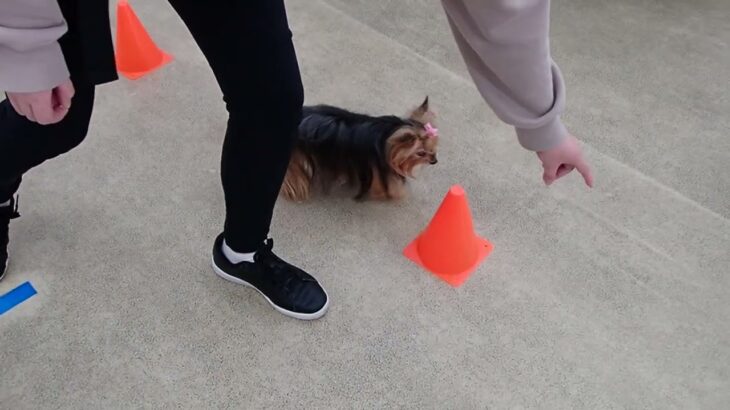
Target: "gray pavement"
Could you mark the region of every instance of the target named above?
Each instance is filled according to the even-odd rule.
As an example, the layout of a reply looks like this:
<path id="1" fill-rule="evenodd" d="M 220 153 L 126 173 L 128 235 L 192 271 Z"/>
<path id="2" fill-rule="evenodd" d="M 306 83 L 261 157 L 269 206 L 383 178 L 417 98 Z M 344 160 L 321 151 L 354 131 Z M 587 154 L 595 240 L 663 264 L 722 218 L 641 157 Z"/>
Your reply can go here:
<path id="1" fill-rule="evenodd" d="M 279 253 L 315 273 L 333 298 L 331 312 L 322 320 L 308 324 L 281 317 L 252 291 L 216 278 L 209 267 L 210 248 L 224 216 L 217 166 L 226 117 L 219 92 L 203 58 L 169 5 L 159 1 L 131 3 L 159 45 L 175 56 L 175 62 L 136 82 L 123 80 L 101 88 L 89 139 L 79 149 L 30 172 L 22 189 L 22 218 L 12 224 L 12 264 L 0 295 L 29 279 L 40 293 L 0 318 L 0 407 L 9 409 L 206 408 L 580 408 L 724 409 L 730 407 L 730 115 L 730 5 L 725 1 L 554 1 L 552 49 L 569 85 L 566 122 L 582 139 L 596 175 L 596 189 L 587 190 L 576 175 L 548 189 L 541 185 L 539 164 L 487 108 L 468 79 L 437 1 L 289 0 L 288 4 L 309 103 L 326 102 L 373 113 L 402 113 L 428 94 L 438 113 L 442 145 L 439 165 L 425 170 L 411 186 L 411 196 L 400 204 L 358 203 L 339 197 L 278 206 L 272 231 Z M 496 245 L 493 253 L 462 288 L 452 289 L 402 257 L 400 251 L 427 223 L 449 187 L 457 182 L 467 190 L 478 232 Z"/>

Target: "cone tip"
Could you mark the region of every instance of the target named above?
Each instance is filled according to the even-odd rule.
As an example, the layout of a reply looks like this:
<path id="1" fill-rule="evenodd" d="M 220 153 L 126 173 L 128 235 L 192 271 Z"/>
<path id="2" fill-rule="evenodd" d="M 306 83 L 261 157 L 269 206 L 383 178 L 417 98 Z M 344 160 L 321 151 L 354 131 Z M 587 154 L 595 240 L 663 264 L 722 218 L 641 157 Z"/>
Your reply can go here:
<path id="1" fill-rule="evenodd" d="M 450 188 L 449 193 L 450 195 L 459 196 L 463 196 L 465 195 L 465 191 L 464 190 L 460 185 L 456 184 L 457 185 L 454 185 Z"/>
<path id="2" fill-rule="evenodd" d="M 120 7 L 124 7 L 128 6 L 128 1 L 126 0 L 118 0 L 118 6 Z"/>

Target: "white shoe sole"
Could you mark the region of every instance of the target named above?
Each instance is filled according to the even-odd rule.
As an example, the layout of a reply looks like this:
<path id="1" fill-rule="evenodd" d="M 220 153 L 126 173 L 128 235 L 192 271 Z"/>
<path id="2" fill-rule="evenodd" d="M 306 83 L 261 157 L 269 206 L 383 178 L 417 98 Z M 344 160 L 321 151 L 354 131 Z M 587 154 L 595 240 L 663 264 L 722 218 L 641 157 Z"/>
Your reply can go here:
<path id="1" fill-rule="evenodd" d="M 315 320 L 324 316 L 328 311 L 330 300 L 325 290 L 323 289 L 327 298 L 325 305 L 318 311 L 313 313 L 300 313 L 287 310 L 273 303 L 267 296 L 254 286 L 244 280 L 228 274 L 217 266 L 214 259 L 211 260 L 213 271 L 220 277 L 231 282 L 249 287 L 257 291 L 275 310 L 284 315 L 290 317 L 301 320 Z"/>
<path id="2" fill-rule="evenodd" d="M 8 257 L 4 271 L 0 272 L 0 281 L 2 281 L 7 272 L 9 268 L 10 262 L 10 258 Z"/>

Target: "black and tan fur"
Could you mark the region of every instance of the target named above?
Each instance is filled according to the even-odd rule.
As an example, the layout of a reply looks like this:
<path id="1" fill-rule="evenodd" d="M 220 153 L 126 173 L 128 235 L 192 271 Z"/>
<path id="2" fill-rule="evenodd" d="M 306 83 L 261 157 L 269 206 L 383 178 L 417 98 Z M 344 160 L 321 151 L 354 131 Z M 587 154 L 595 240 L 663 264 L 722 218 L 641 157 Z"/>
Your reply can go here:
<path id="1" fill-rule="evenodd" d="M 340 108 L 324 105 L 305 107 L 295 147 L 282 188 L 282 195 L 290 200 L 301 201 L 308 199 L 316 188 L 326 192 L 334 185 L 343 184 L 357 190 L 356 199 L 397 199 L 403 196 L 406 179 L 413 176 L 413 172 L 418 166 L 438 163 L 436 153 L 438 137 L 427 132 L 426 123 L 433 124 L 435 118 L 427 99 L 406 118 L 395 116 L 381 116 L 377 117 L 355 113 Z"/>

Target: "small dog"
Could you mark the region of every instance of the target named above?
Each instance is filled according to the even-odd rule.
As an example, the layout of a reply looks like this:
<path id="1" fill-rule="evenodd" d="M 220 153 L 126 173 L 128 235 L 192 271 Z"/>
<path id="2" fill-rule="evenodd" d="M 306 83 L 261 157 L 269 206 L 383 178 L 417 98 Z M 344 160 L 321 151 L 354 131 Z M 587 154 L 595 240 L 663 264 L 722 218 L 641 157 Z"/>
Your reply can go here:
<path id="1" fill-rule="evenodd" d="M 383 200 L 403 198 L 407 177 L 413 177 L 413 171 L 419 166 L 437 164 L 438 131 L 434 126 L 435 115 L 429 108 L 429 102 L 428 97 L 406 119 L 395 116 L 382 116 L 376 117 L 351 112 L 340 108 L 324 105 L 304 107 L 302 120 L 298 129 L 298 136 L 282 188 L 281 194 L 289 200 L 300 201 L 308 199 L 316 186 L 326 192 L 333 184 L 343 184 L 357 189 L 356 200 L 370 199 Z"/>

